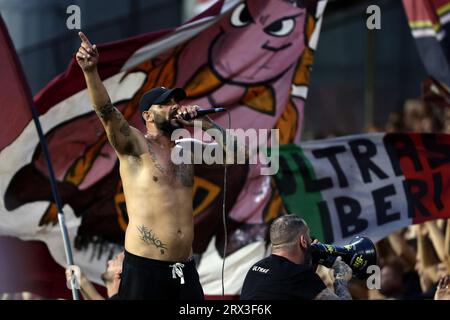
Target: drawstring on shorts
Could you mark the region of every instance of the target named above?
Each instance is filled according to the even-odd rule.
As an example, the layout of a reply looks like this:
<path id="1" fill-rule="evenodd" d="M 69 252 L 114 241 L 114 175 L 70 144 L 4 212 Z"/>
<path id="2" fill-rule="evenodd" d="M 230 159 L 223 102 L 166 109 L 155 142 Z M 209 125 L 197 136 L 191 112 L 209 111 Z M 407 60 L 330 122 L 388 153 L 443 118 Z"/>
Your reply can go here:
<path id="1" fill-rule="evenodd" d="M 172 268 L 172 276 L 174 279 L 178 276 L 180 279 L 180 283 L 183 284 L 185 283 L 184 278 L 184 276 L 182 268 L 184 268 L 185 265 L 181 263 L 175 263 L 175 264 L 168 266 Z"/>

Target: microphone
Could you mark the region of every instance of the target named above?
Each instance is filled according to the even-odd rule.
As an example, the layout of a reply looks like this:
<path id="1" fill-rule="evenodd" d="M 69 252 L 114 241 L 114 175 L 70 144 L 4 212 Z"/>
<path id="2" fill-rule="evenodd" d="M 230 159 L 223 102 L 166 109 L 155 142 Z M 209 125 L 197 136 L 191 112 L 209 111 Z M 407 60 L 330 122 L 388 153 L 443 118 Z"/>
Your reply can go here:
<path id="1" fill-rule="evenodd" d="M 201 109 L 197 111 L 197 113 L 196 117 L 192 118 L 191 118 L 189 114 L 185 114 L 187 115 L 182 118 L 187 121 L 195 119 L 209 114 L 222 112 L 226 112 L 226 109 L 224 108 L 211 108 L 209 109 Z"/>

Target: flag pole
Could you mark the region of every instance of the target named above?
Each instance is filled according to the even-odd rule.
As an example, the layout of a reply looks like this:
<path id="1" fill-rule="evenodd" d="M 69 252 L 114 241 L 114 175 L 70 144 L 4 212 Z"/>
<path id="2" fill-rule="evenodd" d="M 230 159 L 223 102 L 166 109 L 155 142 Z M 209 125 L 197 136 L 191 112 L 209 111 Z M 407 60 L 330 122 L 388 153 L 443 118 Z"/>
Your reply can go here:
<path id="1" fill-rule="evenodd" d="M 8 31 L 0 14 L 0 30 L 4 35 L 6 44 L 9 48 L 13 62 L 15 65 L 18 76 L 21 80 L 23 87 L 24 93 L 27 97 L 27 99 L 38 134 L 41 147 L 47 164 L 52 192 L 54 200 L 57 206 L 58 214 L 58 219 L 63 239 L 66 258 L 68 265 L 73 265 L 73 258 L 64 215 L 62 208 L 62 202 L 58 190 L 55 176 L 48 150 L 47 145 L 38 116 L 27 80 L 24 74 L 19 60 Z M 74 300 L 79 300 L 79 293 L 76 287 L 77 279 L 72 275 L 71 283 L 72 295 Z"/>
<path id="2" fill-rule="evenodd" d="M 67 264 L 69 265 L 73 265 L 73 259 L 71 247 L 67 229 L 65 222 L 65 216 L 62 209 L 62 204 L 58 189 L 54 172 L 46 141 L 42 129 L 37 112 L 35 108 L 33 103 L 31 103 L 30 107 L 32 114 L 33 119 L 37 130 L 40 142 L 41 147 L 47 164 L 49 174 L 49 178 L 54 199 L 58 212 L 58 218 L 60 229 L 62 235 Z M 71 287 L 73 300 L 79 300 L 79 293 L 77 289 L 77 279 L 75 278 L 75 274 L 72 274 L 71 281 Z"/>

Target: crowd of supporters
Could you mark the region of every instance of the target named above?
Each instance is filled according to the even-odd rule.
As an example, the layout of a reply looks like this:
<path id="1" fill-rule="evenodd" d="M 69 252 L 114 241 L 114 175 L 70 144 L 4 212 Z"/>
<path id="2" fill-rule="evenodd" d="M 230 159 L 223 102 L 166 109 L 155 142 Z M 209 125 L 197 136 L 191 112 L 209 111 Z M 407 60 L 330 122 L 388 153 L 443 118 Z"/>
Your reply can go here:
<path id="1" fill-rule="evenodd" d="M 353 299 L 425 299 L 450 300 L 450 219 L 440 219 L 414 225 L 397 231 L 376 244 L 378 255 L 378 263 L 381 273 L 379 289 L 369 289 L 365 280 L 352 279 L 349 283 L 349 290 Z M 379 132 L 394 133 L 398 132 L 439 133 L 450 134 L 450 108 L 437 106 L 425 103 L 421 100 L 407 100 L 401 112 L 392 112 L 389 116 L 384 128 L 376 125 L 371 125 L 366 128 L 366 132 Z M 40 299 L 35 295 L 30 293 L 0 294 L 0 299 L 12 299 L 17 300 Z M 334 287 L 328 269 L 319 265 L 317 272 L 327 286 Z"/>
<path id="2" fill-rule="evenodd" d="M 376 244 L 381 272 L 381 286 L 379 290 L 368 289 L 365 281 L 353 279 L 348 287 L 354 299 L 450 299 L 449 277 L 450 273 L 450 218 L 430 221 L 399 230 Z M 376 125 L 371 125 L 366 128 L 366 132 L 379 132 L 394 133 L 398 132 L 439 133 L 450 134 L 450 108 L 435 105 L 418 100 L 409 100 L 405 102 L 402 112 L 393 112 L 388 116 L 388 120 L 384 128 Z M 319 267 L 318 271 L 324 281 L 331 286 L 327 269 Z"/>

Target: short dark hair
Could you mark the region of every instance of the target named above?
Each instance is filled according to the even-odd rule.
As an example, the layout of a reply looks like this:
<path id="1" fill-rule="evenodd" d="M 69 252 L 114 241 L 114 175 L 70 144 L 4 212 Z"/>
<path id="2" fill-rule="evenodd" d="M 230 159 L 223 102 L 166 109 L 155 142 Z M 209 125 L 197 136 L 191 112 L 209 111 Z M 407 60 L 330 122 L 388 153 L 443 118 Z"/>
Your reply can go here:
<path id="1" fill-rule="evenodd" d="M 299 235 L 306 232 L 308 228 L 306 223 L 303 219 L 298 216 L 294 214 L 290 214 L 279 217 L 273 221 L 270 227 L 270 240 L 273 246 L 278 246 L 292 243 L 292 242 L 296 241 Z"/>

